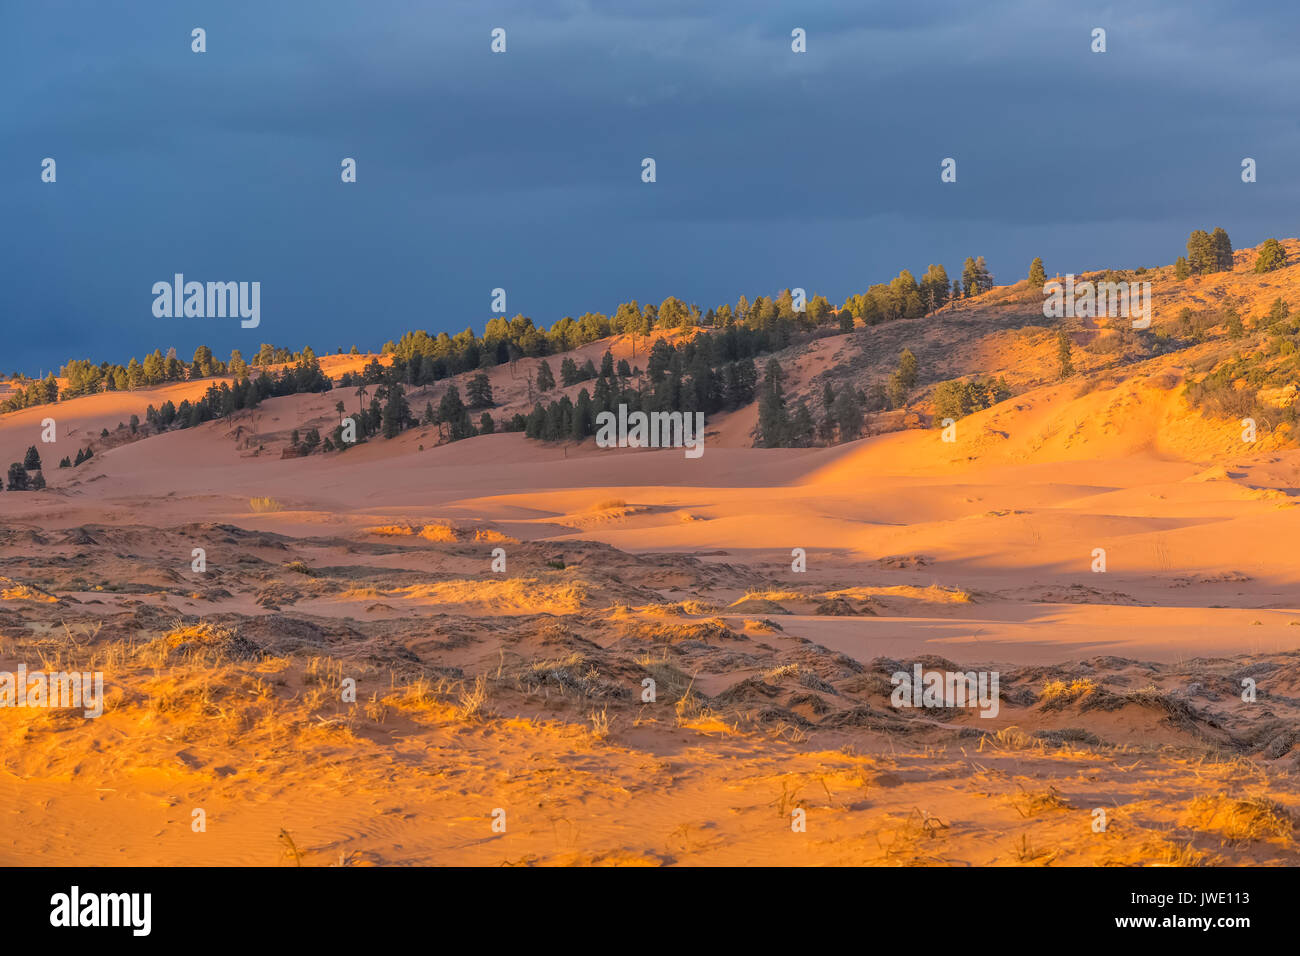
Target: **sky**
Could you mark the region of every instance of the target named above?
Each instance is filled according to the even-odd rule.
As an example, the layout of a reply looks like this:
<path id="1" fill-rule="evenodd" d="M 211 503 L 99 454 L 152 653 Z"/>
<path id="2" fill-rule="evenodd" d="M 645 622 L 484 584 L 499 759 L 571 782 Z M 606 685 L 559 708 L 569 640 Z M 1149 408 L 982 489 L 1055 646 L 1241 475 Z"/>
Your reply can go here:
<path id="1" fill-rule="evenodd" d="M 199 344 L 251 354 L 260 345 L 375 349 L 409 329 L 456 332 L 491 320 L 492 289 L 506 289 L 507 317 L 523 312 L 538 324 L 673 295 L 703 308 L 796 286 L 838 302 L 907 268 L 919 277 L 931 262 L 958 276 L 965 257 L 984 254 L 997 282 L 1017 281 L 1040 255 L 1049 274 L 1172 263 L 1192 229 L 1224 226 L 1237 248 L 1300 233 L 1293 216 L 1300 168 L 1300 6 L 1203 2 L 913 2 L 716 0 L 340 2 L 134 0 L 128 4 L 0 1 L 0 372 L 42 373 L 74 357 L 120 362 L 173 346 L 187 360 Z M 153 285 L 178 273 L 188 280 L 261 282 L 261 325 L 245 330 L 235 318 L 155 318 Z M 342 158 L 356 159 L 357 182 L 341 182 Z M 956 159 L 957 182 L 940 182 L 941 161 Z M 1257 182 L 1241 182 L 1242 158 L 1256 160 Z M 191 51 L 193 28 L 206 30 L 206 53 Z M 1106 29 L 1106 53 L 1092 53 L 1094 28 Z M 656 183 L 642 182 L 643 158 L 655 159 Z M 505 29 L 506 52 L 491 52 L 493 29 Z M 791 51 L 793 29 L 806 31 L 806 53 Z M 44 158 L 56 160 L 56 182 L 41 181 Z"/>

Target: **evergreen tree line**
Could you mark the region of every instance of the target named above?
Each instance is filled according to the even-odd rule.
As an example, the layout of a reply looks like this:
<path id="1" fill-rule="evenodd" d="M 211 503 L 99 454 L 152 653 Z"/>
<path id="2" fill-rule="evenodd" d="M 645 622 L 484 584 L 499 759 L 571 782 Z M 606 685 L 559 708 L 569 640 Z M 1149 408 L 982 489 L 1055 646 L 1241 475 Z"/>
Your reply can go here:
<path id="1" fill-rule="evenodd" d="M 494 406 L 492 388 L 486 372 L 472 377 L 467 386 L 468 404 L 462 399 L 459 388 L 452 382 L 444 393 L 435 412 L 431 402 L 426 404 L 422 417 L 418 421 L 412 412 L 399 371 L 381 366 L 373 360 L 358 376 L 345 376 L 347 387 L 356 387 L 358 410 L 348 415 L 343 400 L 335 406 L 340 418 L 330 435 L 322 438 L 317 428 L 310 428 L 301 436 L 296 428 L 291 435 L 290 446 L 300 456 L 309 455 L 318 447 L 324 452 L 341 451 L 376 436 L 388 439 L 397 437 L 402 431 L 422 425 L 438 425 L 443 438 L 452 441 L 495 432 L 495 423 L 490 414 L 484 410 L 476 427 L 473 423 L 469 411 Z M 349 418 L 351 422 L 350 436 L 347 425 Z"/>
<path id="2" fill-rule="evenodd" d="M 567 396 L 548 403 L 537 401 L 531 414 L 519 414 L 500 425 L 485 410 L 475 423 L 470 412 L 494 406 L 490 381 L 484 371 L 469 380 L 464 399 L 454 383 L 444 393 L 436 410 L 430 402 L 417 422 L 406 403 L 403 385 L 425 386 L 453 366 L 421 356 L 408 358 L 395 354 L 391 366 L 373 360 L 357 373 L 344 373 L 338 387 L 357 387 L 359 399 L 372 398 L 352 416 L 357 444 L 375 435 L 391 438 L 416 425 L 438 425 L 443 439 L 453 441 L 501 430 L 525 432 L 529 437 L 549 441 L 579 439 L 595 433 L 594 417 L 602 411 L 615 411 L 621 402 L 631 410 L 714 412 L 752 402 L 758 377 L 752 357 L 784 341 L 779 331 L 732 325 L 725 329 L 699 335 L 676 346 L 660 338 L 650 349 L 645 374 L 606 351 L 599 368 L 590 359 L 581 367 L 569 356 L 559 366 L 562 387 L 592 380 L 593 390 L 581 389 L 576 402 Z M 558 387 L 550 362 L 542 360 L 531 386 L 540 396 Z M 342 421 L 321 444 L 325 451 L 346 447 Z"/>
<path id="3" fill-rule="evenodd" d="M 803 399 L 790 402 L 785 390 L 786 375 L 775 357 L 768 361 L 759 393 L 758 445 L 762 447 L 807 447 L 855 440 L 863 434 L 865 414 L 906 407 L 910 395 L 917 386 L 919 362 L 910 349 L 904 348 L 900 354 L 898 364 L 883 383 L 875 382 L 865 389 L 854 389 L 851 384 L 844 384 L 838 390 L 830 383 L 823 384 L 820 409 L 813 408 Z M 1010 397 L 1011 390 L 1003 378 L 974 379 L 970 381 L 957 380 L 941 383 L 935 392 L 936 423 L 945 418 L 959 418 L 974 411 L 989 407 Z"/>
<path id="4" fill-rule="evenodd" d="M 961 278 L 950 281 L 944 266 L 931 264 L 918 282 L 909 270 L 904 269 L 889 284 L 874 284 L 864 293 L 849 297 L 840 311 L 838 320 L 843 331 L 849 331 L 853 327 L 849 316 L 870 325 L 897 319 L 920 317 L 938 310 L 948 303 L 983 293 L 992 288 L 994 281 L 983 256 L 965 259 Z"/>
<path id="5" fill-rule="evenodd" d="M 132 357 L 126 366 L 104 362 L 97 365 L 87 359 L 72 359 L 60 368 L 59 376 L 67 380 L 61 391 L 53 372 L 43 379 L 29 380 L 20 375 L 12 376 L 20 390 L 0 405 L 0 413 L 46 404 L 104 391 L 129 391 L 168 383 L 214 377 L 231 376 L 237 380 L 247 377 L 251 368 L 287 363 L 296 363 L 315 357 L 310 347 L 298 352 L 264 343 L 250 361 L 245 361 L 238 348 L 233 350 L 228 362 L 215 358 L 209 346 L 199 345 L 190 364 L 179 359 L 173 347 L 165 355 L 157 348 L 141 362 Z"/>
<path id="6" fill-rule="evenodd" d="M 652 347 L 644 374 L 636 375 L 624 360 L 615 365 L 611 352 L 605 351 L 591 391 L 581 388 L 575 401 L 567 395 L 548 403 L 537 402 L 529 415 L 518 414 L 503 426 L 506 431 L 523 431 L 527 437 L 547 441 L 570 440 L 579 441 L 596 432 L 596 417 L 603 412 L 617 413 L 618 405 L 627 405 L 627 411 L 705 413 L 737 408 L 753 400 L 757 383 L 757 369 L 751 356 L 765 341 L 763 333 L 734 327 L 725 332 L 700 335 L 676 345 L 660 338 Z M 539 374 L 539 388 L 545 393 L 544 382 Z"/>
<path id="7" fill-rule="evenodd" d="M 283 367 L 278 374 L 268 372 L 252 377 L 245 375 L 231 384 L 226 382 L 210 386 L 201 398 L 193 402 L 184 399 L 178 406 L 169 400 L 156 409 L 151 403 L 146 410 L 146 421 L 156 432 L 174 428 L 188 428 L 214 419 L 228 417 L 239 410 L 257 407 L 264 399 L 306 392 L 326 392 L 333 387 L 330 379 L 321 371 L 318 360 L 310 348 L 306 348 L 295 365 Z M 132 429 L 134 433 L 138 424 L 133 416 Z"/>

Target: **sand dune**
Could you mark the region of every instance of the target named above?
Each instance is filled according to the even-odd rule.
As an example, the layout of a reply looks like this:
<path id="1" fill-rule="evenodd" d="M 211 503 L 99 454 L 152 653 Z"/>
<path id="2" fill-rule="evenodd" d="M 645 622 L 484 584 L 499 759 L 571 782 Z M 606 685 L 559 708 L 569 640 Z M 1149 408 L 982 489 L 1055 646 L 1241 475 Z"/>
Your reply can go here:
<path id="1" fill-rule="evenodd" d="M 0 862 L 293 864 L 478 863 L 963 863 L 994 864 L 1295 863 L 1300 561 L 1300 453 L 1281 431 L 1254 446 L 1185 404 L 1185 352 L 1109 367 L 1054 382 L 1050 336 L 1027 320 L 1024 291 L 1010 286 L 928 321 L 817 340 L 789 356 L 792 386 L 809 394 L 857 362 L 867 375 L 907 333 L 943 373 L 1002 372 L 1016 385 L 1013 398 L 960 420 L 952 444 L 917 411 L 916 425 L 828 448 L 754 449 L 754 407 L 711 419 L 706 454 L 539 443 L 503 433 L 442 445 L 433 426 L 331 455 L 279 458 L 292 428 L 331 428 L 354 390 L 267 400 L 258 411 L 138 440 L 98 438 L 150 404 L 196 396 L 209 381 L 91 396 L 0 417 L 0 461 L 18 459 L 53 415 L 60 440 L 41 447 L 49 490 L 0 496 L 0 669 L 43 660 L 103 668 L 111 692 L 105 717 L 90 722 L 52 711 L 0 710 L 0 809 L 12 823 Z M 1002 710 L 992 718 L 966 711 L 906 712 L 890 705 L 890 674 L 916 664 L 1002 674 Z M 1241 251 L 1237 273 L 1156 288 L 1159 322 L 1186 302 L 1298 292 L 1291 268 L 1264 280 L 1250 277 Z M 490 371 L 501 415 L 527 410 L 531 359 Z M 577 361 L 632 357 L 622 338 L 581 348 Z M 96 457 L 74 470 L 52 467 L 90 440 Z M 409 396 L 414 409 L 441 395 L 442 382 Z M 808 834 L 791 837 L 793 808 L 808 812 Z M 1257 681 L 1259 703 L 1241 700 L 1243 679 Z M 343 677 L 359 682 L 355 703 L 340 698 Z M 193 809 L 207 810 L 208 832 L 191 831 Z M 333 375 L 370 357 L 336 356 Z M 207 571 L 190 569 L 194 547 L 206 549 Z M 506 833 L 491 830 L 496 808 L 508 812 Z M 658 700 L 641 700 L 644 679 L 657 681 Z M 1099 806 L 1114 826 L 1093 832 Z"/>

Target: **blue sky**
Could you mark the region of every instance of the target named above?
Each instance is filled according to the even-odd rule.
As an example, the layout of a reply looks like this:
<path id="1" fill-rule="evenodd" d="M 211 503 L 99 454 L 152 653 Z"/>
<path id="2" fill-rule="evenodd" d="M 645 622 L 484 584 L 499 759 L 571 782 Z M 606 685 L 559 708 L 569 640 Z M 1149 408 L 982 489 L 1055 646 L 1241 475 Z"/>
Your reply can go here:
<path id="1" fill-rule="evenodd" d="M 1226 227 L 1237 247 L 1299 233 L 1293 215 L 1300 158 L 1300 11 L 1293 5 L 1202 3 L 914 3 L 633 0 L 626 2 L 187 2 L 49 3 L 0 7 L 0 269 L 4 331 L 0 371 L 41 372 L 75 356 L 120 362 L 171 345 L 187 360 L 198 343 L 249 354 L 263 341 L 298 348 L 375 347 L 409 329 L 482 330 L 495 286 L 506 288 L 508 310 L 548 326 L 561 316 L 678 296 L 703 308 L 796 285 L 839 301 L 872 283 L 937 262 L 957 273 L 965 256 L 983 254 L 999 281 L 1022 277 L 1036 254 L 1051 272 L 1172 262 L 1192 228 Z M 245 331 L 234 319 L 155 319 L 151 285 L 178 272 L 196 280 L 262 282 L 262 325 Z M 357 159 L 358 183 L 340 183 L 342 157 Z M 940 183 L 940 160 L 957 158 L 958 182 Z M 1240 161 L 1257 159 L 1258 183 L 1241 183 Z M 489 52 L 492 28 L 507 30 L 507 53 Z M 1107 29 L 1107 53 L 1090 52 L 1092 28 Z M 41 159 L 56 158 L 58 182 L 41 183 Z M 192 28 L 207 30 L 207 53 L 190 52 Z M 641 183 L 641 159 L 656 159 L 658 182 Z M 790 52 L 793 28 L 807 30 L 807 54 Z"/>

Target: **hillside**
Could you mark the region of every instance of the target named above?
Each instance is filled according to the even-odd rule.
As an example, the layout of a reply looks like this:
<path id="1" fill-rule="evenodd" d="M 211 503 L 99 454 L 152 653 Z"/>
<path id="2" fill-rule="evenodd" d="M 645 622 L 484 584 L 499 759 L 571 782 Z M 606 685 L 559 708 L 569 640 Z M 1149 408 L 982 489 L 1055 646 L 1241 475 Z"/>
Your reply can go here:
<path id="1" fill-rule="evenodd" d="M 359 402 L 355 388 L 289 395 L 195 427 L 102 442 L 99 430 L 208 388 L 210 380 L 89 396 L 0 416 L 0 461 L 18 460 L 48 414 L 59 423 L 59 444 L 42 447 L 48 490 L 0 493 L 0 669 L 35 660 L 103 669 L 109 693 L 104 718 L 0 710 L 0 806 L 15 834 L 0 861 L 282 863 L 280 830 L 292 834 L 308 863 L 799 863 L 1097 865 L 1299 862 L 1300 572 L 1291 543 L 1300 532 L 1300 453 L 1282 416 L 1245 444 L 1239 422 L 1191 407 L 1184 389 L 1238 352 L 1262 368 L 1287 368 L 1267 315 L 1277 297 L 1300 304 L 1300 268 L 1255 276 L 1251 250 L 1238 250 L 1233 272 L 1178 282 L 1167 267 L 1149 271 L 1155 305 L 1151 335 L 1071 327 L 1074 373 L 1060 377 L 1057 329 L 1025 282 L 1000 287 L 931 315 L 815 337 L 777 353 L 791 398 L 819 405 L 824 384 L 867 392 L 889 376 L 905 347 L 918 357 L 917 381 L 904 407 L 868 413 L 866 438 L 827 447 L 754 448 L 757 403 L 711 418 L 704 456 L 491 434 L 443 444 L 433 424 L 329 454 L 281 458 L 293 429 L 329 429 Z M 994 716 L 956 707 L 917 712 L 892 705 L 890 675 L 916 666 L 1001 673 L 1001 707 Z M 960 418 L 951 443 L 932 419 L 942 381 L 1004 377 L 1012 396 Z M 488 369 L 499 417 L 526 412 L 539 358 Z M 631 340 L 621 336 L 581 346 L 577 361 L 631 357 Z M 1181 309 L 1212 317 L 1231 307 L 1245 320 L 1240 339 L 1206 319 L 1185 332 Z M 412 411 L 436 405 L 450 381 L 408 391 Z M 330 375 L 359 370 L 373 355 L 323 358 Z M 50 467 L 89 440 L 96 455 L 75 470 Z M 200 845 L 188 831 L 193 806 L 217 822 Z M 791 841 L 789 811 L 807 809 L 810 839 Z M 501 806 L 511 814 L 510 836 L 492 835 L 487 820 Z M 339 696 L 344 677 L 359 681 L 356 702 Z M 1090 823 L 1101 806 L 1113 824 L 1099 835 Z M 1258 683 L 1258 703 L 1242 699 L 1245 678 Z"/>

